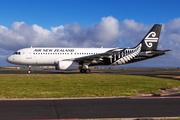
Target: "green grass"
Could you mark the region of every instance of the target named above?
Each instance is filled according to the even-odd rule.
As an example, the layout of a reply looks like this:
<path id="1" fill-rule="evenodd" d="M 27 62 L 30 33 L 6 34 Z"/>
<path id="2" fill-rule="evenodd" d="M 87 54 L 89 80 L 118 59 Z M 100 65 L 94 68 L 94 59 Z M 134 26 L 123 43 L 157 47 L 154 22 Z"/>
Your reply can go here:
<path id="1" fill-rule="evenodd" d="M 35 75 L 31 74 L 24 75 L 12 74 L 14 75 L 9 74 L 11 75 L 0 75 L 0 98 L 49 98 L 72 97 L 90 97 L 113 96 L 135 96 L 137 92 L 138 93 L 160 93 L 159 89 L 156 87 L 175 87 L 180 86 L 180 81 L 176 80 L 160 78 L 147 77 L 143 76 L 122 75 L 98 74 L 45 74 L 38 75 L 40 74 Z"/>

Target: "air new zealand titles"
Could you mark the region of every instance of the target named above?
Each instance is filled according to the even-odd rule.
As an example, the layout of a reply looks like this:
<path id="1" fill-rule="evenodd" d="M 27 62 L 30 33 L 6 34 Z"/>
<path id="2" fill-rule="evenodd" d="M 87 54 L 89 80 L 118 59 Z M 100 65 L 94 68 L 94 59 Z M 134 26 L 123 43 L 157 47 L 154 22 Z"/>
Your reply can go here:
<path id="1" fill-rule="evenodd" d="M 35 49 L 34 52 L 74 52 L 74 49 Z"/>

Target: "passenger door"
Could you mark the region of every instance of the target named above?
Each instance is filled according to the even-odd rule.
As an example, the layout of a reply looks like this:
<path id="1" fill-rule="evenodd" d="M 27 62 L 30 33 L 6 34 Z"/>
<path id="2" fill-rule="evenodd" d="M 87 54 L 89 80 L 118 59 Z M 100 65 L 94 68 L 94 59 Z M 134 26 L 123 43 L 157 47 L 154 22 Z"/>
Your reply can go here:
<path id="1" fill-rule="evenodd" d="M 32 48 L 30 48 L 26 50 L 26 59 L 32 59 Z"/>

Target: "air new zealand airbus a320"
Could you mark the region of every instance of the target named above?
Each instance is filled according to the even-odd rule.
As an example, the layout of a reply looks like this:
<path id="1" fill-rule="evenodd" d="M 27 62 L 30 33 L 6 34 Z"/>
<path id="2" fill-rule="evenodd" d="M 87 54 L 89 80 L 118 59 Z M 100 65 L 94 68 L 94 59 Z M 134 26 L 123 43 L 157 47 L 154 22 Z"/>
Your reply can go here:
<path id="1" fill-rule="evenodd" d="M 55 66 L 57 71 L 58 70 L 75 70 L 80 69 L 81 74 L 85 72 L 88 73 L 92 72 L 88 68 L 88 66 L 105 65 L 120 65 L 135 62 L 152 58 L 162 55 L 164 55 L 167 51 L 171 51 L 169 50 L 157 50 L 158 40 L 159 42 L 160 33 L 162 25 L 158 24 L 155 24 L 152 28 L 137 46 L 133 48 L 48 48 L 44 47 L 28 48 L 21 49 L 13 53 L 13 55 L 9 56 L 7 59 L 8 62 L 14 64 L 20 65 L 35 66 Z M 29 68 L 28 73 L 30 73 L 31 72 Z"/>

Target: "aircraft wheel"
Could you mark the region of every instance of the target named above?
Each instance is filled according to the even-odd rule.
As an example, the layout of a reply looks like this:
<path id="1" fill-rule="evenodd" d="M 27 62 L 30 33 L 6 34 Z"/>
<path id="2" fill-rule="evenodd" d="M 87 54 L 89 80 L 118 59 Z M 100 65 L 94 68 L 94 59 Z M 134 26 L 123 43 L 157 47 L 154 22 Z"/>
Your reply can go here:
<path id="1" fill-rule="evenodd" d="M 85 73 L 85 70 L 84 69 L 80 69 L 81 74 L 82 73 Z"/>
<path id="2" fill-rule="evenodd" d="M 90 69 L 86 69 L 86 73 L 88 74 L 92 72 L 91 71 Z"/>
<path id="3" fill-rule="evenodd" d="M 31 72 L 31 70 L 28 70 L 27 73 L 30 74 Z"/>

